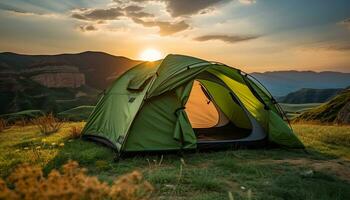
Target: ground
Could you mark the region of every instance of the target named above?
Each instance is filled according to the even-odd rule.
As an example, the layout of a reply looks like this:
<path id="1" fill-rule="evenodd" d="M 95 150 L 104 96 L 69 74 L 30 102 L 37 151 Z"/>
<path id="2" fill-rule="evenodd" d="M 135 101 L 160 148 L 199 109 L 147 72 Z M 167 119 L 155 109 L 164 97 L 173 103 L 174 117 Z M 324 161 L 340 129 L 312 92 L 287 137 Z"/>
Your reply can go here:
<path id="1" fill-rule="evenodd" d="M 307 124 L 294 124 L 293 129 L 306 146 L 306 151 L 279 148 L 271 149 L 253 149 L 230 150 L 215 152 L 189 153 L 181 157 L 175 154 L 159 155 L 141 155 L 123 159 L 118 162 L 114 160 L 115 155 L 113 151 L 105 147 L 79 139 L 69 139 L 71 126 L 83 126 L 83 123 L 64 123 L 60 131 L 49 136 L 43 136 L 35 126 L 14 126 L 0 133 L 0 177 L 5 178 L 18 163 L 25 162 L 41 165 L 46 173 L 54 168 L 58 168 L 69 160 L 75 160 L 88 169 L 90 175 L 96 176 L 101 180 L 111 183 L 115 177 L 136 169 L 142 172 L 147 180 L 151 182 L 155 187 L 154 199 L 231 199 L 257 199 L 350 199 L 350 126 L 327 126 Z"/>

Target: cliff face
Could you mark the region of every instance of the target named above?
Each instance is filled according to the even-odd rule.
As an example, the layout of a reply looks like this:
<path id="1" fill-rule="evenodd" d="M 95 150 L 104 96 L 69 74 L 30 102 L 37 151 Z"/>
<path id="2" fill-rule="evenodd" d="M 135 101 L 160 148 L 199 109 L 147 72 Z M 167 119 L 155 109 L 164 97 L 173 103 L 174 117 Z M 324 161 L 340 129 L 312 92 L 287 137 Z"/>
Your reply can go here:
<path id="1" fill-rule="evenodd" d="M 79 106 L 84 105 L 94 105 L 100 93 L 100 90 L 108 87 L 114 79 L 109 79 L 110 75 L 116 77 L 133 66 L 141 62 L 139 61 L 131 60 L 125 57 L 115 56 L 100 52 L 86 52 L 75 54 L 45 55 L 24 55 L 6 52 L 0 54 L 0 101 L 2 106 L 0 106 L 0 114 L 15 112 L 25 110 L 37 109 L 49 112 L 59 112 Z"/>
<path id="2" fill-rule="evenodd" d="M 24 55 L 7 52 L 0 53 L 0 72 L 7 70 L 13 70 L 17 73 L 25 73 L 25 77 L 30 77 L 44 73 L 60 72 L 71 73 L 74 71 L 85 74 L 85 85 L 97 89 L 105 89 L 112 83 L 114 79 L 109 79 L 110 76 L 116 77 L 118 76 L 130 68 L 140 63 L 140 61 L 133 60 L 119 56 L 115 56 L 101 52 L 86 52 L 75 54 L 45 55 Z M 60 70 L 65 67 L 65 71 Z"/>
<path id="3" fill-rule="evenodd" d="M 85 75 L 81 73 L 42 73 L 31 77 L 31 79 L 49 88 L 76 88 L 80 87 L 85 84 Z"/>
<path id="4" fill-rule="evenodd" d="M 74 66 L 68 65 L 41 65 L 43 66 L 34 67 L 27 69 L 23 70 L 21 73 L 25 75 L 34 81 L 46 87 L 51 88 L 76 88 L 80 87 L 85 84 L 85 75 L 79 71 L 79 68 Z"/>

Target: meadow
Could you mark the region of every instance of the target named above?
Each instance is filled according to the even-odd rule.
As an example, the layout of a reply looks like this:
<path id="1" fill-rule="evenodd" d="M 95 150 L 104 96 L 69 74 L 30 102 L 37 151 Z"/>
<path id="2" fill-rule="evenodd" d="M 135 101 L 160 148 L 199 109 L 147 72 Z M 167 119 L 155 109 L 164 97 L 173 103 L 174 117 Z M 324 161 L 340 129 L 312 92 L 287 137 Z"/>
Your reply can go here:
<path id="1" fill-rule="evenodd" d="M 83 167 L 87 169 L 89 176 L 97 176 L 99 180 L 112 184 L 114 179 L 124 174 L 136 170 L 142 173 L 147 181 L 151 183 L 155 189 L 152 195 L 152 199 L 350 199 L 350 126 L 328 126 L 309 124 L 293 124 L 294 130 L 306 146 L 306 151 L 279 148 L 265 149 L 247 149 L 206 152 L 187 153 L 182 156 L 176 154 L 140 155 L 124 158 L 118 161 L 115 160 L 115 153 L 110 149 L 79 138 L 74 133 L 80 130 L 85 122 L 65 122 L 58 132 L 48 135 L 43 135 L 35 125 L 13 126 L 0 132 L 0 175 L 4 180 L 10 174 L 17 165 L 24 162 L 42 167 L 45 175 L 53 169 L 58 169 L 70 160 L 76 161 Z"/>
<path id="2" fill-rule="evenodd" d="M 294 119 L 294 118 L 299 116 L 300 115 L 304 112 L 309 110 L 322 104 L 323 103 L 310 103 L 298 104 L 280 103 L 280 105 L 285 112 L 288 118 L 290 119 Z"/>

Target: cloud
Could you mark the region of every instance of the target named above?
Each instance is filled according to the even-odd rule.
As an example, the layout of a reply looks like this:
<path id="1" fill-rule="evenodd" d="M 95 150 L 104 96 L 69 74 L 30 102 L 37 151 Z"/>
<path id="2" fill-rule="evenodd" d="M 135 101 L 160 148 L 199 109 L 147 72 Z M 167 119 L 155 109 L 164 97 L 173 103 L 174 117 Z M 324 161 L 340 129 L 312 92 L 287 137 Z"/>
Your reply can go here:
<path id="1" fill-rule="evenodd" d="M 143 12 L 144 7 L 139 6 L 135 5 L 131 5 L 123 8 L 119 7 L 112 7 L 105 9 L 85 9 L 87 8 L 73 10 L 71 16 L 72 17 L 80 20 L 91 21 L 117 20 L 121 17 L 125 17 L 126 16 L 130 17 L 143 18 L 150 17 L 154 17 L 154 15 L 149 13 Z"/>
<path id="2" fill-rule="evenodd" d="M 138 12 L 144 9 L 145 8 L 137 5 L 131 5 L 124 8 L 124 10 L 128 12 Z"/>
<path id="3" fill-rule="evenodd" d="M 240 3 L 245 4 L 252 4 L 256 3 L 256 0 L 239 0 Z"/>
<path id="4" fill-rule="evenodd" d="M 173 23 L 161 21 L 145 21 L 141 19 L 136 18 L 132 18 L 132 19 L 135 23 L 143 25 L 145 27 L 158 27 L 159 29 L 159 34 L 163 36 L 175 34 L 175 33 L 183 31 L 189 28 L 189 25 L 184 21 L 177 22 Z"/>
<path id="5" fill-rule="evenodd" d="M 332 42 L 324 42 L 316 43 L 306 46 L 304 46 L 300 47 L 300 50 L 305 51 L 328 51 L 341 52 L 345 52 L 350 51 L 350 45 L 349 41 L 343 41 L 341 42 L 337 41 L 337 42 L 330 43 Z"/>
<path id="6" fill-rule="evenodd" d="M 125 13 L 125 15 L 126 15 L 130 17 L 143 18 L 150 17 L 154 17 L 154 15 L 149 13 L 147 13 L 143 11 L 141 11 L 145 8 L 140 6 L 134 5 L 130 5 L 124 8 L 123 9 Z"/>
<path id="7" fill-rule="evenodd" d="M 346 19 L 341 21 L 336 24 L 338 24 L 342 26 L 343 26 L 349 30 L 350 30 L 350 18 L 348 18 Z"/>
<path id="8" fill-rule="evenodd" d="M 93 31 L 99 30 L 93 25 L 80 25 L 79 28 L 82 32 Z"/>
<path id="9" fill-rule="evenodd" d="M 73 13 L 71 16 L 71 17 L 82 20 L 88 20 L 92 21 L 103 20 L 113 20 L 117 19 L 122 16 L 124 16 L 124 14 L 120 8 L 116 7 L 111 7 L 113 8 L 101 9 L 81 9 L 73 11 Z"/>
<path id="10" fill-rule="evenodd" d="M 246 36 L 228 35 L 203 35 L 205 36 L 201 36 L 194 38 L 194 40 L 199 41 L 203 41 L 218 40 L 229 43 L 236 43 L 238 42 L 251 40 L 259 38 L 261 36 Z"/>
<path id="11" fill-rule="evenodd" d="M 144 12 L 140 11 L 142 12 L 128 12 L 126 15 L 130 17 L 139 18 L 155 17 L 153 16 L 155 15 L 148 13 Z"/>
<path id="12" fill-rule="evenodd" d="M 36 12 L 26 11 L 21 9 L 13 8 L 0 8 L 0 9 L 10 13 L 14 15 L 21 16 L 33 16 L 42 17 L 53 18 L 57 18 L 62 17 L 61 15 L 52 13 Z"/>
<path id="13" fill-rule="evenodd" d="M 332 45 L 323 47 L 323 49 L 334 51 L 350 51 L 350 44 L 338 44 L 336 45 Z"/>
<path id="14" fill-rule="evenodd" d="M 123 7 L 113 7 L 105 9 L 77 9 L 72 11 L 71 17 L 81 20 L 97 22 L 111 20 L 118 20 L 122 17 L 126 17 L 132 19 L 135 23 L 143 25 L 145 27 L 159 27 L 159 34 L 163 36 L 170 35 L 187 29 L 190 26 L 183 20 L 178 22 L 174 22 L 160 21 L 156 20 L 154 15 L 143 11 L 144 7 L 137 5 L 131 5 L 125 6 Z M 85 31 L 89 31 L 98 30 L 94 27 L 87 26 L 85 25 L 80 26 L 80 30 Z M 147 17 L 147 20 L 143 19 Z"/>
<path id="15" fill-rule="evenodd" d="M 228 2 L 228 0 L 189 0 L 191 1 L 185 0 L 175 0 L 177 1 L 171 0 L 164 0 L 166 3 L 168 12 L 174 17 L 176 17 L 186 15 L 191 15 L 199 13 L 199 12 L 207 9 L 213 7 L 219 3 Z"/>
<path id="16" fill-rule="evenodd" d="M 170 13 L 172 17 L 187 16 L 199 13 L 205 13 L 206 10 L 209 10 L 214 7 L 222 3 L 224 3 L 232 1 L 233 0 L 131 0 L 131 1 L 140 3 L 145 2 L 152 2 L 150 1 L 157 2 L 163 2 L 166 4 L 166 8 L 169 13 Z"/>

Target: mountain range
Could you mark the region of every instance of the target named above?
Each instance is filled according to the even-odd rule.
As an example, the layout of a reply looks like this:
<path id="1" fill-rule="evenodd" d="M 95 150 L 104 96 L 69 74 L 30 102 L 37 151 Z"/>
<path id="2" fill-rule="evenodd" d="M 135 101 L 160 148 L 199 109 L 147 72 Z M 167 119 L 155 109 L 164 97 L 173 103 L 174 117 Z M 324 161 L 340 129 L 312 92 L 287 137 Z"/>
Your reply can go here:
<path id="1" fill-rule="evenodd" d="M 1 95 L 0 100 L 1 105 L 0 110 L 0 114 L 29 109 L 37 109 L 57 112 L 81 105 L 92 105 L 96 103 L 99 93 L 104 89 L 110 85 L 113 80 L 122 73 L 141 61 L 133 60 L 120 56 L 115 56 L 101 52 L 93 52 L 89 51 L 75 54 L 45 55 L 25 55 L 8 52 L 0 53 L 0 91 Z"/>
<path id="2" fill-rule="evenodd" d="M 121 56 L 115 56 L 102 52 L 87 51 L 82 53 L 72 54 L 46 55 L 25 55 L 8 52 L 0 53 L 0 76 L 3 74 L 22 75 L 33 76 L 33 73 L 55 73 L 59 70 L 64 73 L 65 72 L 71 73 L 71 71 L 67 70 L 67 67 L 76 68 L 78 69 L 74 72 L 79 72 L 84 74 L 87 85 L 99 89 L 104 89 L 119 75 L 131 67 L 141 62 L 141 61 L 134 60 Z"/>
<path id="3" fill-rule="evenodd" d="M 350 86 L 350 73 L 346 73 L 329 71 L 318 72 L 310 71 L 269 71 L 262 73 L 251 73 L 251 75 L 258 79 L 275 97 L 279 97 L 287 95 L 289 93 L 294 92 L 303 88 L 322 89 L 347 88 L 346 87 Z"/>
<path id="4" fill-rule="evenodd" d="M 82 105 L 94 105 L 100 92 L 106 88 L 121 74 L 142 61 L 134 60 L 121 56 L 116 56 L 101 52 L 86 51 L 81 53 L 71 54 L 47 55 L 25 55 L 8 52 L 0 53 L 0 90 L 1 94 L 0 101 L 1 105 L 0 110 L 0 114 L 28 109 L 38 109 L 46 111 L 61 111 Z M 291 92 L 304 88 L 314 88 L 318 89 L 333 88 L 344 88 L 350 85 L 350 73 L 332 72 L 294 71 L 273 71 L 275 72 L 255 73 L 251 74 L 265 85 L 274 96 L 279 97 L 284 96 Z"/>
<path id="5" fill-rule="evenodd" d="M 344 88 L 326 89 L 320 89 L 304 88 L 297 91 L 293 92 L 290 93 L 285 96 L 277 98 L 277 101 L 281 103 L 297 104 L 314 103 L 322 103 L 327 101 L 334 97 L 339 93 L 344 90 L 346 90 Z"/>

